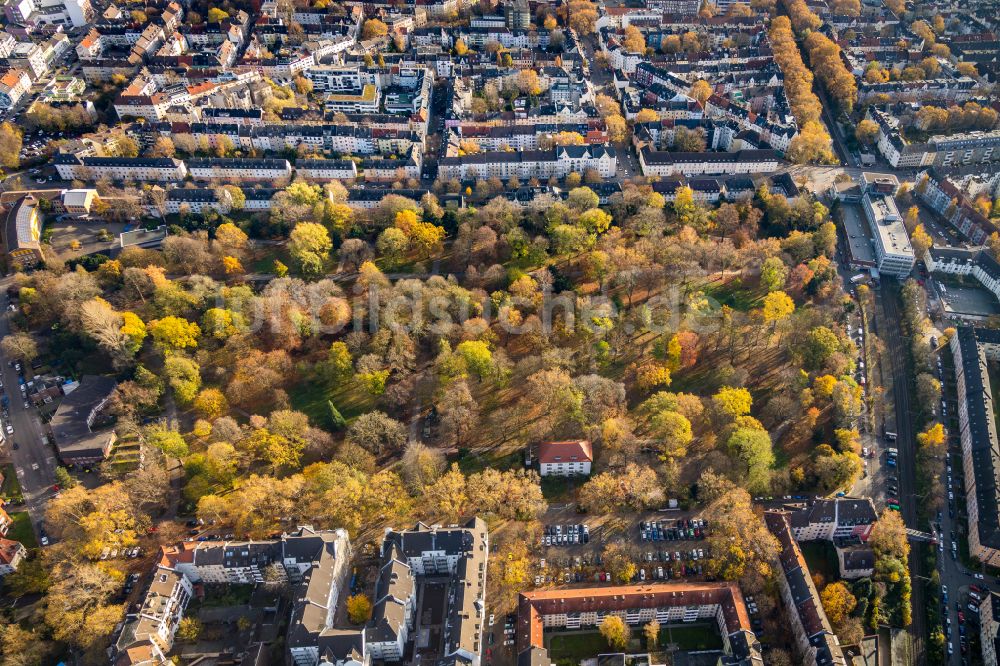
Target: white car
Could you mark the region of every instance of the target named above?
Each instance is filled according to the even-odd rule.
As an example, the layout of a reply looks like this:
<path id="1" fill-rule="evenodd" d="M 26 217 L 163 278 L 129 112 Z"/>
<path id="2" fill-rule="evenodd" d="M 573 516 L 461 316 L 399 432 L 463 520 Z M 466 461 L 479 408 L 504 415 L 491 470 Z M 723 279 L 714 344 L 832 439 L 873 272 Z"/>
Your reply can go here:
<path id="1" fill-rule="evenodd" d="M 13 434 L 14 430 L 13 426 L 9 423 L 5 427 L 7 434 Z"/>
<path id="2" fill-rule="evenodd" d="M 489 626 L 494 626 L 495 620 L 495 616 L 494 614 L 490 614 L 489 619 Z"/>

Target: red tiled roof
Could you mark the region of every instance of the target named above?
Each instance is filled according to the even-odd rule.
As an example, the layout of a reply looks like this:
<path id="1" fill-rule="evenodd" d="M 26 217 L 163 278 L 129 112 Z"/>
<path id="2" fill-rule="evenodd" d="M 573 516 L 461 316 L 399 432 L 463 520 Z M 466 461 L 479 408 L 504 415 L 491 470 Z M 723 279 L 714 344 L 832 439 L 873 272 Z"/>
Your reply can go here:
<path id="1" fill-rule="evenodd" d="M 545 442 L 539 446 L 539 463 L 568 462 L 582 462 L 587 461 L 592 462 L 593 458 L 592 445 L 589 440 L 573 440 L 569 441 Z"/>
<path id="2" fill-rule="evenodd" d="M 0 539 L 0 562 L 10 565 L 19 551 L 23 546 L 19 542 L 7 539 Z"/>

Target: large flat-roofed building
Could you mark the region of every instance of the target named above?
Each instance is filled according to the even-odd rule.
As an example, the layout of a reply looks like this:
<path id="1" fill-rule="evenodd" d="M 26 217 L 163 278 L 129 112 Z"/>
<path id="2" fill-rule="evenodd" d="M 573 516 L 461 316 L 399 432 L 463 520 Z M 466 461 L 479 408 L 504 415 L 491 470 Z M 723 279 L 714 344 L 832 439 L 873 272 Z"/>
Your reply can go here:
<path id="1" fill-rule="evenodd" d="M 877 266 L 880 273 L 902 278 L 906 277 L 911 272 L 915 262 L 915 255 L 902 219 L 898 211 L 892 195 L 869 189 L 862 197 L 862 205 L 873 236 Z"/>
<path id="2" fill-rule="evenodd" d="M 761 647 L 751 630 L 750 620 L 742 595 L 736 582 L 678 582 L 606 587 L 565 588 L 525 592 L 519 596 L 516 632 L 516 646 L 520 663 L 546 663 L 544 632 L 555 630 L 579 630 L 596 629 L 607 615 L 617 615 L 633 628 L 656 619 L 661 625 L 694 622 L 700 620 L 715 620 L 723 640 L 724 650 L 730 659 L 723 663 L 762 666 Z"/>
<path id="3" fill-rule="evenodd" d="M 989 566 L 1000 566 L 1000 493 L 998 489 L 1000 473 L 1000 442 L 998 438 L 988 362 L 1000 360 L 1000 331 L 962 326 L 950 340 L 955 365 L 960 439 L 962 450 L 969 532 L 968 541 L 970 555 Z"/>
<path id="4" fill-rule="evenodd" d="M 63 398 L 49 424 L 61 460 L 68 464 L 83 464 L 97 462 L 105 458 L 116 440 L 116 436 L 113 428 L 100 429 L 96 431 L 92 429 L 100 412 L 107 403 L 117 385 L 115 379 L 94 375 L 84 376 L 80 384 Z"/>

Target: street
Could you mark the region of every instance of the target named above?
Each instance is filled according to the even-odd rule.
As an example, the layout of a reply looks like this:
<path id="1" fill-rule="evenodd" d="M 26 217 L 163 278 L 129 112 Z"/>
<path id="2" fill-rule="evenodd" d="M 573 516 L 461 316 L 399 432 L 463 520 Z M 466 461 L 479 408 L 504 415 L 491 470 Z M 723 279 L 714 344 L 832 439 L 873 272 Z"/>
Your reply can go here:
<path id="1" fill-rule="evenodd" d="M 9 363 L 12 359 L 5 358 L 0 350 L 0 374 L 3 380 L 5 394 L 9 397 L 9 417 L 14 429 L 14 435 L 7 435 L 6 452 L 15 468 L 27 509 L 37 530 L 43 519 L 47 499 L 53 495 L 52 487 L 55 482 L 55 470 L 58 465 L 54 449 L 45 438 L 37 410 L 33 407 L 26 409 L 18 387 L 19 379 L 17 372 Z M 0 301 L 5 309 L 0 317 L 0 338 L 10 333 L 10 318 L 15 315 L 7 309 L 7 299 L 5 295 Z M 10 283 L 10 279 L 2 279 L 0 283 L 0 290 L 5 292 Z M 23 369 L 30 376 L 30 366 Z"/>

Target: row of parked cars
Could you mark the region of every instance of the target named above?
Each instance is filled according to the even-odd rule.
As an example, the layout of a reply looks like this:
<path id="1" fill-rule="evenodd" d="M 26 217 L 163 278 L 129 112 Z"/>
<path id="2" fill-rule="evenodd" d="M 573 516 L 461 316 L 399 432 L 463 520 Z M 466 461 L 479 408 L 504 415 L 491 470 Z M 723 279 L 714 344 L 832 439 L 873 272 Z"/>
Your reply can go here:
<path id="1" fill-rule="evenodd" d="M 564 546 L 589 543 L 590 538 L 588 525 L 583 524 L 573 524 L 569 525 L 549 525 L 545 527 L 541 542 L 542 546 Z"/>
<path id="2" fill-rule="evenodd" d="M 106 547 L 102 550 L 100 557 L 101 560 L 115 559 L 119 557 L 133 559 L 138 557 L 141 555 L 142 551 L 141 547 L 122 548 L 122 549 Z"/>
<path id="3" fill-rule="evenodd" d="M 664 520 L 654 521 L 641 521 L 639 525 L 641 541 L 665 541 L 703 539 L 706 534 L 707 520 L 695 519 Z"/>

